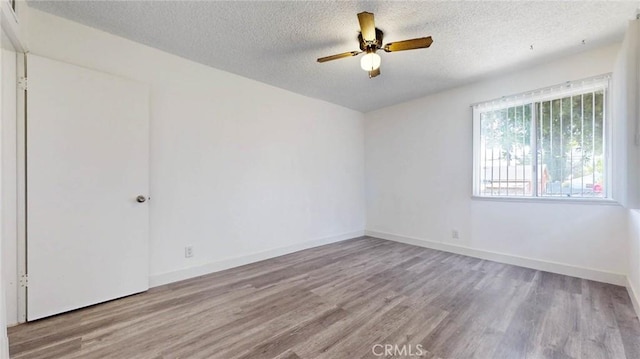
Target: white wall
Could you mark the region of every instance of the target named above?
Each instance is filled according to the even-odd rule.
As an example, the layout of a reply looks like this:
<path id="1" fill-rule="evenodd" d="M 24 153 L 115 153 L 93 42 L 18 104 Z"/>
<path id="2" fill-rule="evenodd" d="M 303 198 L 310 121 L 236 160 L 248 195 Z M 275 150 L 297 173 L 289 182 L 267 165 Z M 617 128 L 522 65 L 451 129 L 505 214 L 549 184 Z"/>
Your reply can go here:
<path id="1" fill-rule="evenodd" d="M 614 64 L 613 81 L 613 90 L 614 94 L 612 108 L 614 118 L 626 120 L 619 121 L 618 131 L 615 132 L 614 145 L 614 165 L 619 168 L 617 180 L 618 188 L 618 197 L 621 203 L 629 208 L 640 208 L 640 190 L 638 161 L 640 157 L 638 153 L 638 148 L 635 143 L 635 136 L 638 131 L 638 124 L 637 120 L 638 114 L 638 75 L 640 31 L 640 21 L 635 20 L 630 22 Z"/>
<path id="2" fill-rule="evenodd" d="M 15 313 L 17 309 L 17 272 L 15 252 L 16 248 L 15 235 L 11 236 L 11 228 L 15 229 L 16 219 L 11 220 L 15 213 L 5 206 L 5 200 L 14 198 L 13 202 L 15 206 L 15 186 L 11 193 L 10 183 L 7 179 L 10 171 L 6 171 L 5 163 L 2 163 L 0 174 L 0 198 L 2 198 L 2 206 L 0 206 L 0 268 L 2 272 L 0 276 L 0 331 L 0 358 L 8 355 L 8 342 L 6 334 L 6 322 L 15 323 L 15 318 L 12 314 L 7 318 L 7 313 Z M 15 52 L 4 49 L 9 46 L 8 40 L 2 32 L 2 40 L 3 48 L 0 57 L 1 98 L 0 111 L 2 118 L 0 122 L 0 157 L 2 161 L 13 152 L 15 166 L 15 148 L 11 151 L 11 144 L 15 145 L 15 135 L 12 139 L 10 135 L 13 129 L 15 134 L 16 88 L 15 86 L 16 62 Z M 13 237 L 14 241 L 6 240 Z M 14 125 L 12 129 L 12 120 Z"/>
<path id="3" fill-rule="evenodd" d="M 24 28 L 20 25 L 26 23 L 26 16 L 21 16 L 27 5 L 23 0 L 19 0 L 16 4 L 16 11 L 21 22 L 17 22 L 9 2 L 0 3 L 0 24 L 2 28 L 2 52 L 0 56 L 0 115 L 0 197 L 1 201 L 0 210 L 0 358 L 9 358 L 8 341 L 6 333 L 6 324 L 14 324 L 17 320 L 16 312 L 17 300 L 17 269 L 16 196 L 16 111 L 16 51 L 23 50 L 22 38 Z"/>
<path id="4" fill-rule="evenodd" d="M 17 301 L 16 285 L 17 281 L 16 250 L 16 191 L 15 187 L 16 143 L 16 59 L 15 46 L 19 46 L 21 28 L 16 21 L 7 1 L 0 5 L 1 40 L 0 67 L 0 195 L 1 202 L 0 209 L 0 358 L 9 358 L 9 352 L 6 325 L 15 323 L 15 316 Z M 23 9 L 25 3 L 17 4 L 18 10 Z"/>
<path id="5" fill-rule="evenodd" d="M 2 120 L 0 126 L 2 126 L 2 134 L 0 138 L 1 164 L 2 171 L 0 188 L 2 204 L 1 244 L 2 250 L 5 255 L 2 259 L 2 278 L 5 290 L 8 294 L 5 298 L 7 313 L 17 313 L 17 307 L 17 230 L 16 207 L 17 203 L 16 174 L 16 82 L 16 53 L 10 50 L 3 49 L 1 54 L 2 60 Z M 16 323 L 17 319 L 12 314 L 9 318 L 10 325 Z"/>
<path id="6" fill-rule="evenodd" d="M 364 228 L 364 127 L 362 114 L 342 107 L 306 97 L 189 61 L 134 42 L 32 9 L 29 14 L 28 35 L 29 49 L 34 54 L 91 68 L 149 84 L 151 89 L 150 109 L 151 117 L 151 209 L 150 267 L 152 285 L 163 283 L 315 245 L 362 235 Z M 184 248 L 193 245 L 195 256 L 190 259 L 184 259 Z"/>
<path id="7" fill-rule="evenodd" d="M 625 95 L 616 97 L 613 106 L 614 116 L 627 119 L 626 123 L 621 124 L 624 131 L 620 131 L 616 139 L 618 146 L 617 157 L 623 169 L 620 173 L 625 190 L 624 202 L 628 209 L 628 228 L 629 234 L 627 247 L 628 259 L 628 281 L 627 286 L 637 312 L 640 315 L 640 210 L 640 153 L 640 148 L 636 142 L 635 136 L 640 133 L 639 112 L 640 101 L 638 100 L 640 64 L 640 20 L 630 21 L 623 43 L 615 63 L 614 78 L 616 82 L 615 91 Z"/>
<path id="8" fill-rule="evenodd" d="M 627 214 L 621 206 L 559 203 L 487 201 L 471 199 L 472 179 L 472 115 L 470 104 L 610 72 L 620 45 L 611 45 L 516 73 L 447 91 L 366 114 L 365 131 L 365 154 L 367 205 L 367 229 L 370 234 L 523 265 L 622 284 L 627 270 Z M 460 232 L 460 240 L 452 240 L 452 228 Z"/>
<path id="9" fill-rule="evenodd" d="M 5 280 L 4 276 L 0 276 L 0 357 L 4 359 L 8 351 L 8 342 L 6 328 L 6 313 L 7 315 L 5 300 Z M 2 239 L 5 238 L 0 230 L 0 269 L 4 275 L 3 267 L 5 266 L 5 261 L 2 256 L 3 250 L 3 243 Z M 2 70 L 4 62 L 0 54 L 0 85 L 5 85 L 4 84 L 4 78 L 6 74 Z M 3 98 L 4 91 L 2 91 L 2 86 L 0 89 L 0 114 L 5 109 L 6 104 Z M 0 158 L 2 153 L 2 134 L 5 132 L 1 120 L 0 122 Z M 0 197 L 2 194 L 2 168 L 0 165 Z M 3 223 L 2 216 L 2 206 L 0 206 L 0 227 Z M 0 32 L 4 38 L 4 32 L 0 31 Z"/>

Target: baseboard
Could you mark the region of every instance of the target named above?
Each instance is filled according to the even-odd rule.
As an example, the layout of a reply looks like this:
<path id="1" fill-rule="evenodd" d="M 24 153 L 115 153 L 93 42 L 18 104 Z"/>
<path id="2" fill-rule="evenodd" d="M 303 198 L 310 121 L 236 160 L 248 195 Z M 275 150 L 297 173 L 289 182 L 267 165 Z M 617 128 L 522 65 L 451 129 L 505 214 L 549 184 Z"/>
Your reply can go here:
<path id="1" fill-rule="evenodd" d="M 150 287 L 154 287 L 211 273 L 256 262 L 307 249 L 358 237 L 365 235 L 363 230 L 323 238 L 300 243 L 293 245 L 259 252 L 209 263 L 199 266 L 187 268 L 175 271 L 158 274 L 150 276 L 149 283 Z"/>
<path id="2" fill-rule="evenodd" d="M 612 284 L 623 286 L 627 286 L 627 280 L 626 275 L 622 274 L 581 267 L 555 262 L 517 256 L 509 254 L 477 249 L 465 246 L 432 241 L 423 239 L 388 233 L 370 230 L 365 230 L 365 235 L 378 238 L 434 249 L 497 262 L 565 275 Z"/>
<path id="3" fill-rule="evenodd" d="M 633 283 L 627 277 L 627 285 L 626 285 L 628 293 L 630 297 L 635 311 L 637 316 L 640 317 L 640 296 L 639 298 L 640 291 L 637 290 L 640 288 L 634 288 L 634 287 Z"/>

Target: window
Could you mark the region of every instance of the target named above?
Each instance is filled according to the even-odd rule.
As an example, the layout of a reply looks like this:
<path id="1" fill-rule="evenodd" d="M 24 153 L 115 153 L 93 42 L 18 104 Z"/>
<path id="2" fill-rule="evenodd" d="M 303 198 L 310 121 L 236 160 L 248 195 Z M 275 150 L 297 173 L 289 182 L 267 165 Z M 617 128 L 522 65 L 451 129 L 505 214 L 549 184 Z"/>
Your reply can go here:
<path id="1" fill-rule="evenodd" d="M 534 197 L 557 198 L 609 198 L 608 154 L 607 99 L 609 76 L 602 76 L 529 93 L 475 105 L 474 112 L 474 195 L 484 197 Z"/>

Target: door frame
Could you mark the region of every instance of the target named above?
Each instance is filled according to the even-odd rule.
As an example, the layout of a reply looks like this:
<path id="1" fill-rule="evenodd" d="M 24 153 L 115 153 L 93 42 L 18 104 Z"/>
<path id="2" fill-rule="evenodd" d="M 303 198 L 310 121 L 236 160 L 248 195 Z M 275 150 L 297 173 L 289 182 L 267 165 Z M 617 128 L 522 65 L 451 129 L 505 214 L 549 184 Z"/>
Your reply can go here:
<path id="1" fill-rule="evenodd" d="M 26 108 L 27 102 L 27 96 L 26 83 L 21 86 L 19 81 L 17 92 L 17 163 L 16 171 L 17 179 L 17 224 L 17 268 L 18 280 L 17 292 L 18 298 L 17 302 L 18 306 L 18 323 L 25 323 L 27 320 L 27 280 L 28 276 L 27 269 L 27 207 L 26 203 L 27 198 L 26 163 L 27 159 L 26 152 L 27 140 L 26 136 L 27 116 Z M 19 78 L 23 79 L 27 78 L 27 53 L 18 53 L 17 70 Z"/>
<path id="2" fill-rule="evenodd" d="M 16 123 L 15 132 L 7 135 L 16 136 L 15 168 L 12 163 L 10 168 L 2 168 L 3 175 L 13 176 L 16 181 L 15 189 L 10 189 L 16 191 L 16 204 L 3 209 L 2 220 L 6 215 L 16 218 L 16 238 L 2 238 L 2 241 L 15 241 L 15 253 L 2 253 L 3 256 L 11 255 L 16 257 L 16 271 L 17 277 L 12 279 L 16 281 L 17 297 L 17 323 L 26 323 L 26 288 L 21 285 L 21 276 L 26 274 L 26 211 L 25 204 L 26 199 L 25 148 L 26 97 L 23 90 L 16 88 Z M 0 1 L 1 32 L 7 36 L 16 54 L 16 75 L 18 79 L 26 76 L 26 64 L 24 63 L 28 49 L 25 39 L 25 27 L 22 19 L 29 9 L 25 1 L 17 1 L 13 10 L 9 1 Z M 11 318 L 12 324 L 15 319 Z"/>

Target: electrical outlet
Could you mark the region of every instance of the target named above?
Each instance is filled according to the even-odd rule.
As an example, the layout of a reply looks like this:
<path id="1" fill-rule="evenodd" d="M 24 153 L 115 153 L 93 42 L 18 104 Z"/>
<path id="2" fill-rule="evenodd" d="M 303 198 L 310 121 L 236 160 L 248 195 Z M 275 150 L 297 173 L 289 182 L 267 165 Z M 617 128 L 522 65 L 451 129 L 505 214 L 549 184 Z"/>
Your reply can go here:
<path id="1" fill-rule="evenodd" d="M 186 246 L 185 249 L 185 258 L 189 258 L 193 257 L 194 253 L 193 252 L 193 247 L 191 246 Z"/>
<path id="2" fill-rule="evenodd" d="M 459 239 L 459 231 L 455 229 L 453 229 L 452 232 L 452 239 Z"/>

